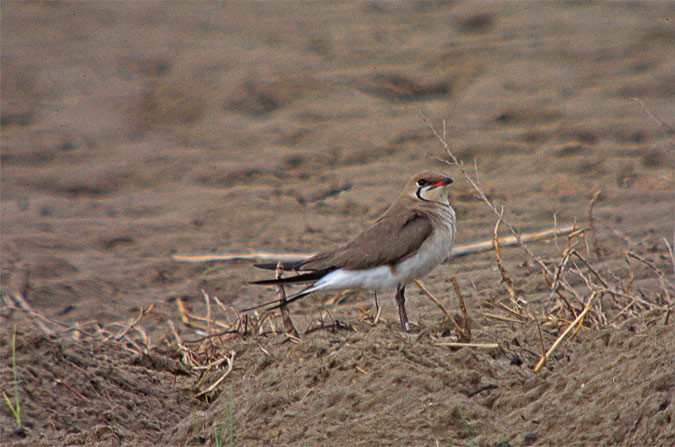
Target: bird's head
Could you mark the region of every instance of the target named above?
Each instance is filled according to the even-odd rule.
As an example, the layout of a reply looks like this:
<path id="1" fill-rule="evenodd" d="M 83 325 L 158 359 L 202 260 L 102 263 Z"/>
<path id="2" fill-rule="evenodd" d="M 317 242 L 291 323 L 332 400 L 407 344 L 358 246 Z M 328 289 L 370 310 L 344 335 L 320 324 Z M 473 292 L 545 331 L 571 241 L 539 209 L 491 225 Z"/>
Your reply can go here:
<path id="1" fill-rule="evenodd" d="M 409 180 L 404 189 L 404 194 L 413 200 L 448 205 L 448 186 L 453 183 L 452 179 L 442 174 L 430 171 L 416 174 Z"/>

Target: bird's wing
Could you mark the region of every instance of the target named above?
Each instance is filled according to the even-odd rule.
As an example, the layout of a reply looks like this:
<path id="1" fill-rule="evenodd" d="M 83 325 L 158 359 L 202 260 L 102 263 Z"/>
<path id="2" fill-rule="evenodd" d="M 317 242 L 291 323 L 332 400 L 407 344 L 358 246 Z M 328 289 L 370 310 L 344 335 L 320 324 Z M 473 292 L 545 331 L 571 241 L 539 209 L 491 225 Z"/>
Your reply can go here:
<path id="1" fill-rule="evenodd" d="M 319 253 L 301 264 L 300 270 L 320 270 L 342 268 L 349 270 L 356 270 L 365 269 L 382 265 L 393 265 L 409 256 L 419 248 L 432 231 L 432 226 L 428 216 L 413 209 L 406 213 L 386 213 L 368 229 L 348 243 L 332 250 Z"/>

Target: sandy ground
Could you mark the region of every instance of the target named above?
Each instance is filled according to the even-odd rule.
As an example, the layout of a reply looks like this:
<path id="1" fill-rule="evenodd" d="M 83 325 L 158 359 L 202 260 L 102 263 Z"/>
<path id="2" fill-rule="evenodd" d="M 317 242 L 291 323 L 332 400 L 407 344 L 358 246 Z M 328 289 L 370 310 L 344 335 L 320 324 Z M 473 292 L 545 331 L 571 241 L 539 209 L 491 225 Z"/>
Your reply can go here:
<path id="1" fill-rule="evenodd" d="M 30 306 L 50 319 L 62 336 L 48 339 L 3 301 L 1 389 L 12 396 L 11 327 L 18 323 L 16 357 L 26 436 L 17 435 L 9 407 L 0 403 L 0 442 L 21 445 L 213 445 L 220 426 L 231 421 L 235 445 L 670 445 L 674 443 L 675 336 L 663 313 L 635 305 L 599 330 L 583 328 L 538 375 L 531 371 L 541 349 L 534 322 L 505 324 L 485 317 L 485 305 L 509 297 L 491 253 L 457 259 L 435 270 L 424 282 L 454 312 L 458 311 L 449 276 L 457 276 L 480 340 L 500 343 L 499 351 L 450 350 L 435 344 L 449 332 L 439 327 L 443 314 L 416 289 L 409 290 L 408 311 L 418 334 L 406 337 L 399 329 L 393 299 L 381 296 L 383 322 L 374 328 L 360 321 L 373 298 L 367 293 L 351 294 L 343 304 L 327 306 L 331 316 L 348 327 L 311 332 L 298 346 L 275 336 L 222 339 L 214 352 L 236 356 L 231 376 L 209 402 L 193 397 L 198 377 L 180 362 L 169 320 L 184 339 L 196 339 L 194 329 L 181 323 L 176 298 L 198 316 L 206 313 L 202 290 L 236 309 L 269 300 L 275 291 L 246 283 L 266 276 L 246 262 L 186 264 L 173 262 L 171 253 L 267 250 L 310 252 L 352 238 L 389 205 L 409 176 L 423 169 L 443 170 L 457 180 L 451 200 L 458 214 L 459 244 L 490 237 L 496 220 L 455 169 L 432 158 L 446 156 L 420 115 L 439 126 L 445 119 L 451 148 L 469 166 L 476 164 L 482 186 L 523 232 L 576 221 L 585 227 L 590 199 L 601 190 L 593 210 L 601 256 L 592 255 L 597 269 L 616 286 L 660 306 L 668 303 L 660 277 L 649 265 L 624 255 L 633 251 L 673 281 L 666 241 L 673 241 L 675 86 L 675 3 L 378 3 L 64 3 L 1 2 L 1 293 L 22 292 Z M 143 325 L 155 348 L 149 356 L 132 355 L 119 343 L 71 339 L 73 325 L 115 329 L 154 304 Z M 546 313 L 553 304 L 539 268 L 518 249 L 504 250 L 504 263 L 533 312 Z M 327 316 L 319 299 L 309 298 L 290 309 L 301 332 Z M 547 262 L 560 256 L 552 240 L 531 245 Z M 544 341 L 550 346 L 562 326 L 544 327 Z M 579 277 L 571 286 L 585 288 Z"/>

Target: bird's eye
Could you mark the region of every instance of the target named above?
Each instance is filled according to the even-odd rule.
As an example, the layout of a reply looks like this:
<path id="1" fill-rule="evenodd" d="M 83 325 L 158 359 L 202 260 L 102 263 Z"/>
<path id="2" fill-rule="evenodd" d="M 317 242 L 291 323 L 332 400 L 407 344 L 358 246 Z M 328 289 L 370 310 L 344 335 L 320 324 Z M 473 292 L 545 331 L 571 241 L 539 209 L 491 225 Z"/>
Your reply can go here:
<path id="1" fill-rule="evenodd" d="M 417 181 L 417 186 L 419 187 L 423 187 L 427 185 L 427 181 L 423 179 L 421 179 Z"/>

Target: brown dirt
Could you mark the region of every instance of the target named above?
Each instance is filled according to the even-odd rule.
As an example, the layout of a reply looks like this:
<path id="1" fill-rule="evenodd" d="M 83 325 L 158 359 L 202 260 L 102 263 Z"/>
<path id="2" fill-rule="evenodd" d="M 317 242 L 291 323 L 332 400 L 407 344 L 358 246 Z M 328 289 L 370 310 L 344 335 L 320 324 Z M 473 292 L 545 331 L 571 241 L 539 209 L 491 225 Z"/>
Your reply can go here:
<path id="1" fill-rule="evenodd" d="M 409 290 L 409 315 L 421 332 L 411 337 L 400 333 L 392 299 L 382 296 L 384 322 L 374 328 L 359 322 L 359 304 L 372 302 L 366 293 L 328 310 L 352 329 L 314 331 L 296 345 L 274 336 L 222 339 L 217 352 L 235 351 L 234 369 L 210 404 L 192 398 L 198 377 L 182 371 L 167 320 L 173 320 L 184 339 L 194 339 L 194 331 L 179 322 L 177 296 L 196 314 L 206 314 L 201 289 L 238 309 L 270 298 L 272 290 L 246 284 L 264 275 L 245 263 L 177 264 L 170 253 L 248 250 L 310 251 L 355 235 L 385 208 L 408 177 L 423 168 L 445 169 L 457 180 L 453 201 L 459 220 L 458 243 L 490 237 L 495 219 L 455 172 L 426 155 L 444 156 L 418 114 L 421 110 L 436 124 L 446 118 L 453 151 L 469 164 L 475 159 L 483 186 L 524 232 L 576 220 L 585 223 L 589 201 L 596 191 L 603 191 L 594 209 L 603 259 L 594 259 L 598 269 L 620 287 L 655 302 L 664 299 L 657 275 L 641 262 L 626 263 L 623 251 L 633 249 L 663 272 L 672 272 L 664 239 L 672 240 L 675 92 L 674 3 L 601 3 L 128 3 L 2 2 L 1 111 L 1 294 L 22 290 L 33 308 L 68 327 L 94 321 L 115 332 L 142 307 L 156 306 L 142 324 L 156 347 L 150 356 L 131 355 L 120 343 L 71 339 L 71 331 L 51 340 L 31 329 L 20 311 L 2 307 L 0 389 L 13 395 L 9 340 L 17 322 L 17 369 L 26 437 L 17 436 L 8 407 L 0 402 L 0 443 L 14 445 L 215 445 L 215 434 L 232 412 L 235 445 L 672 445 L 675 441 L 675 337 L 662 312 L 618 317 L 600 332 L 585 328 L 563 344 L 541 374 L 531 371 L 541 349 L 533 323 L 503 326 L 483 317 L 482 305 L 507 296 L 491 253 L 454 260 L 424 281 L 455 312 L 450 274 L 458 277 L 480 340 L 500 343 L 501 350 L 483 352 L 434 346 L 443 334 L 440 311 L 416 290 Z M 546 309 L 548 292 L 539 271 L 519 250 L 504 250 L 504 263 L 533 309 Z M 311 297 L 290 309 L 302 331 L 313 324 L 322 309 Z M 551 242 L 532 245 L 548 261 L 560 256 Z M 306 201 L 345 184 L 347 191 L 317 202 Z M 559 332 L 546 326 L 544 341 L 549 346 Z"/>

